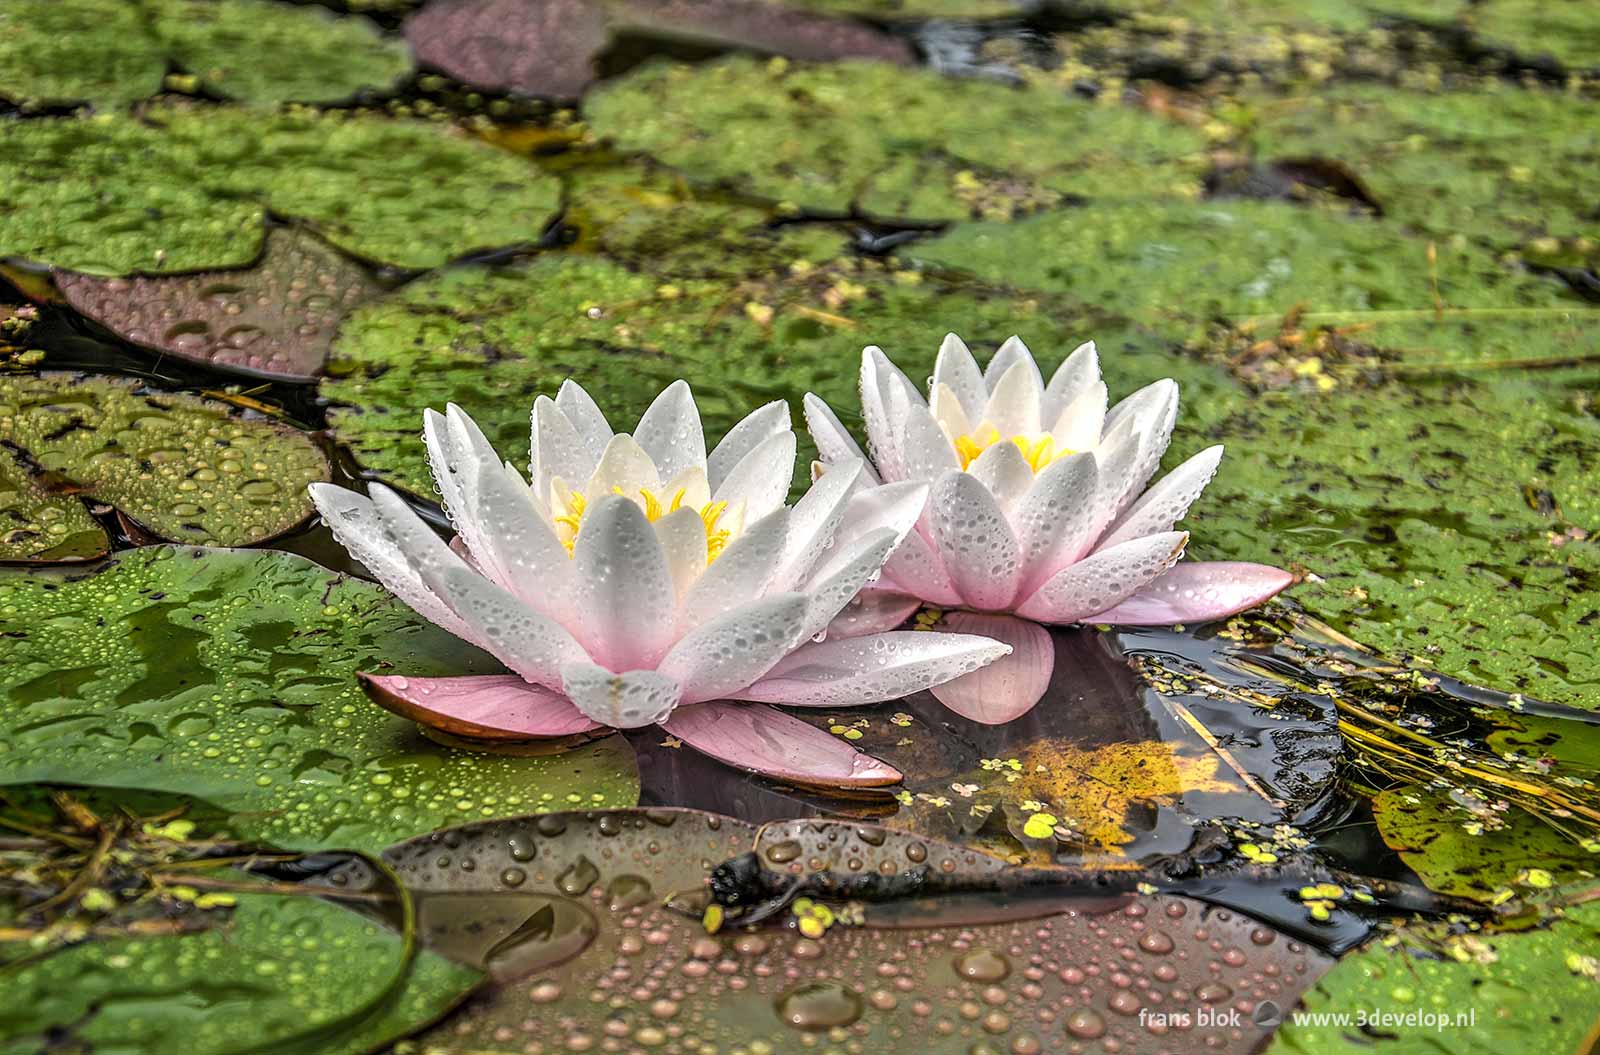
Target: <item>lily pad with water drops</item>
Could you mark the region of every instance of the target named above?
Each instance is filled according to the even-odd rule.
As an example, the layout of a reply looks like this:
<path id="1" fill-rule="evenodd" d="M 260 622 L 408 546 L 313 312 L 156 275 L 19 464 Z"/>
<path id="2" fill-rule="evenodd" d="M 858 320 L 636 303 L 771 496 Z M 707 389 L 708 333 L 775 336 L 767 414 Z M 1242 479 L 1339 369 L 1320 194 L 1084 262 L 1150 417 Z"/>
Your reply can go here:
<path id="1" fill-rule="evenodd" d="M 109 546 L 109 538 L 65 481 L 42 480 L 6 450 L 0 453 L 0 561 L 89 560 L 105 555 Z"/>
<path id="2" fill-rule="evenodd" d="M 57 272 L 54 282 L 76 310 L 113 330 L 119 337 L 167 355 L 256 375 L 308 380 L 320 370 L 339 321 L 353 308 L 378 295 L 382 288 L 360 267 L 304 231 L 276 228 L 269 232 L 262 259 L 249 269 L 154 277 L 108 278 L 72 272 Z"/>
<path id="3" fill-rule="evenodd" d="M 859 63 L 804 66 L 739 58 L 693 67 L 658 65 L 644 68 L 593 93 L 584 107 L 594 131 L 624 149 L 645 151 L 700 183 L 723 184 L 805 209 L 858 210 L 877 217 L 949 220 L 989 217 L 1004 221 L 1082 197 L 1177 194 L 1198 184 L 1202 138 L 1193 130 L 1116 102 L 1093 102 L 1059 93 Z"/>
<path id="4" fill-rule="evenodd" d="M 35 490 L 59 495 L 54 523 L 82 525 L 66 508 L 84 497 L 115 508 L 150 534 L 178 541 L 231 545 L 256 543 L 281 535 L 306 519 L 311 511 L 306 485 L 329 478 L 326 457 L 304 433 L 218 400 L 157 390 L 128 379 L 64 373 L 0 377 L 0 438 L 19 473 L 28 474 Z M 17 539 L 19 557 L 39 544 L 29 534 Z M 50 525 L 41 525 L 43 540 L 51 536 Z"/>
<path id="5" fill-rule="evenodd" d="M 633 804 L 639 787 L 630 749 L 613 738 L 543 758 L 495 755 L 438 745 L 363 698 L 355 673 L 392 666 L 417 675 L 494 672 L 487 657 L 413 615 L 375 586 L 331 573 L 293 554 L 160 546 L 127 552 L 92 570 L 0 571 L 0 629 L 8 648 L 0 689 L 9 706 L 0 722 L 0 783 L 47 781 L 174 791 L 202 797 L 232 812 L 239 836 L 291 849 L 374 848 L 459 819 L 554 808 Z"/>
<path id="6" fill-rule="evenodd" d="M 256 259 L 262 243 L 264 210 L 305 222 L 327 241 L 363 259 L 406 268 L 428 268 L 476 250 L 537 243 L 558 204 L 557 182 L 527 162 L 442 124 L 349 113 L 167 105 L 148 108 L 139 117 L 51 118 L 26 121 L 10 131 L 6 156 L 0 159 L 0 254 L 93 274 L 159 273 L 245 266 Z"/>
<path id="7" fill-rule="evenodd" d="M 320 8 L 253 0 L 32 0 L 16 0 L 0 17 L 0 93 L 18 103 L 41 105 L 87 103 L 109 108 L 151 96 L 161 89 L 169 62 L 184 70 L 197 88 L 233 99 L 263 102 L 333 102 L 352 96 L 362 89 L 387 89 L 411 68 L 404 47 L 381 36 L 374 24 L 363 18 L 340 17 Z"/>
<path id="8" fill-rule="evenodd" d="M 740 927 L 716 907 L 731 889 L 716 850 L 751 846 L 749 829 L 713 815 L 669 810 L 602 813 L 467 826 L 396 847 L 386 854 L 421 900 L 425 919 L 435 898 L 442 909 L 430 934 L 440 947 L 489 966 L 497 982 L 450 1022 L 416 1038 L 422 1049 L 456 1053 L 530 1041 L 581 1049 L 617 1037 L 645 1049 L 675 1041 L 782 1051 L 825 1036 L 862 1045 L 913 1044 L 934 1055 L 989 1049 L 1038 1054 L 1069 1044 L 1113 1041 L 1128 1053 L 1165 1048 L 1173 1024 L 1152 1020 L 1150 1012 L 1201 1006 L 1216 1012 L 1178 1026 L 1185 1038 L 1221 1051 L 1251 1051 L 1283 1010 L 1327 968 L 1327 959 L 1245 917 L 1173 895 L 1067 898 L 1028 907 L 954 898 L 923 906 L 923 916 L 891 910 L 875 924 L 876 904 L 805 898 L 763 926 Z M 948 849 L 935 846 L 922 849 L 936 872 Z M 859 830 L 869 848 L 880 829 Z M 939 913 L 954 911 L 960 923 L 940 922 Z"/>
<path id="9" fill-rule="evenodd" d="M 1596 1029 L 1594 992 L 1600 972 L 1600 908 L 1591 904 L 1569 908 L 1548 925 L 1526 932 L 1455 931 L 1442 925 L 1411 926 L 1342 960 L 1303 996 L 1306 1015 L 1280 1029 L 1267 1048 L 1268 1055 L 1429 1055 L 1442 1051 L 1478 1055 L 1514 1050 L 1582 1051 Z"/>

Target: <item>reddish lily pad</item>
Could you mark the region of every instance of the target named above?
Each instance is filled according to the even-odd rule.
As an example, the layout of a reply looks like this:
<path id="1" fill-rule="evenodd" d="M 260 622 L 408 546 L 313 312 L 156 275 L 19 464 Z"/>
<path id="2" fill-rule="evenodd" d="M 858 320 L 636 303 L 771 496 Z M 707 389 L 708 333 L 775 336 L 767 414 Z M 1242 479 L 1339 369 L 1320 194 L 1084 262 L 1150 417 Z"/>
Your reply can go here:
<path id="1" fill-rule="evenodd" d="M 597 58 L 617 35 L 652 35 L 691 39 L 713 47 L 744 48 L 802 59 L 865 58 L 908 64 L 915 58 L 908 44 L 861 22 L 741 0 L 696 0 L 693 4 L 668 0 L 622 0 L 609 6 L 580 0 L 447 0 L 429 5 L 407 21 L 404 32 L 418 60 L 479 88 L 561 99 L 575 99 L 598 79 Z"/>
<path id="2" fill-rule="evenodd" d="M 207 271 L 183 275 L 113 278 L 58 270 L 55 282 L 73 308 L 130 342 L 164 354 L 253 375 L 310 381 L 324 365 L 336 328 L 347 312 L 381 293 L 381 286 L 363 269 L 305 231 L 277 228 L 268 235 L 262 259 L 248 269 Z"/>

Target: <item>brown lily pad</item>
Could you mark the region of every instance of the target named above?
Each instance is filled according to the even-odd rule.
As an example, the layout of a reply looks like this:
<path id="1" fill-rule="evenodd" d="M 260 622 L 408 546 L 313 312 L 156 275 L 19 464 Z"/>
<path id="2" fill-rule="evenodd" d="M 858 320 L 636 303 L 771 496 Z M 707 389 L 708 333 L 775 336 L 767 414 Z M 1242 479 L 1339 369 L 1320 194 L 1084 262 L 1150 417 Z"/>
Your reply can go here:
<path id="1" fill-rule="evenodd" d="M 660 36 L 725 49 L 744 49 L 808 60 L 862 58 L 909 64 L 914 57 L 908 44 L 865 24 L 847 19 L 738 0 L 698 0 L 692 4 L 668 0 L 626 0 L 608 5 L 584 0 L 445 0 L 427 6 L 405 22 L 404 33 L 418 61 L 479 88 L 561 99 L 575 99 L 600 77 L 597 60 L 616 36 Z"/>
<path id="2" fill-rule="evenodd" d="M 249 268 L 146 277 L 110 278 L 68 271 L 56 271 L 55 282 L 74 309 L 130 342 L 167 355 L 248 374 L 282 379 L 311 380 L 321 369 L 339 323 L 349 311 L 379 294 L 382 287 L 362 268 L 302 229 L 280 228 L 269 232 L 262 258 Z"/>

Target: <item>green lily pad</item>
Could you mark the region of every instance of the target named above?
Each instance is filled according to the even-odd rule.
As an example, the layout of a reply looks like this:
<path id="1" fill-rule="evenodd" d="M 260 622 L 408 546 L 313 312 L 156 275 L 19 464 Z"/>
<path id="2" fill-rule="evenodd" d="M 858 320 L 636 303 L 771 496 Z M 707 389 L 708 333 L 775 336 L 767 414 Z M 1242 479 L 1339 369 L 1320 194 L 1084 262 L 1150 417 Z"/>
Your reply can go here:
<path id="1" fill-rule="evenodd" d="M 0 253 L 89 273 L 170 272 L 246 266 L 261 250 L 263 209 L 305 221 L 331 243 L 364 258 L 403 267 L 429 268 L 473 250 L 537 242 L 558 201 L 557 182 L 522 160 L 442 125 L 339 112 L 286 112 L 220 107 L 159 107 L 135 119 L 113 116 L 32 120 L 12 128 L 0 167 Z"/>
<path id="2" fill-rule="evenodd" d="M 190 73 L 198 87 L 236 99 L 264 102 L 341 100 L 364 88 L 387 88 L 411 68 L 404 46 L 383 38 L 371 22 L 358 18 L 342 18 L 320 8 L 251 0 L 16 0 L 0 16 L 0 95 L 30 105 L 88 102 L 109 108 L 154 95 L 161 87 L 169 61 Z"/>
<path id="3" fill-rule="evenodd" d="M 7 642 L 7 662 L 0 674 L 0 693 L 9 703 L 0 723 L 0 783 L 59 782 L 183 792 L 234 811 L 238 835 L 290 849 L 351 848 L 371 850 L 455 820 L 550 808 L 603 807 L 636 802 L 638 784 L 631 751 L 616 737 L 550 757 L 507 757 L 438 746 L 362 697 L 354 674 L 389 666 L 422 675 L 495 671 L 489 658 L 418 618 L 370 583 L 334 575 L 302 558 L 284 553 L 153 547 L 120 554 L 95 571 L 0 571 L 0 634 Z"/>
<path id="4" fill-rule="evenodd" d="M 773 399 L 787 399 L 798 416 L 800 396 L 814 390 L 848 417 L 854 405 L 860 347 L 877 342 L 914 372 L 927 372 L 944 331 L 958 326 L 976 346 L 996 347 L 1013 332 L 1027 332 L 1055 354 L 1064 354 L 1096 329 L 1092 314 L 1064 298 L 1016 297 L 993 289 L 960 289 L 854 262 L 755 277 L 731 287 L 726 281 L 670 282 L 591 257 L 551 254 L 518 268 L 459 268 L 424 278 L 353 314 L 342 328 L 320 390 L 330 400 L 329 423 L 366 469 L 417 494 L 432 494 L 418 423 L 423 409 L 455 402 L 473 416 L 506 459 L 525 462 L 529 442 L 528 413 L 537 394 L 552 395 L 569 375 L 587 387 L 618 429 L 630 430 L 657 393 L 679 376 L 691 379 L 708 435 L 718 437 L 753 408 Z"/>
<path id="5" fill-rule="evenodd" d="M 1550 927 L 1525 933 L 1444 935 L 1442 928 L 1410 929 L 1343 959 L 1303 996 L 1304 1014 L 1286 1024 L 1273 1036 L 1267 1055 L 1435 1055 L 1443 1050 L 1460 1055 L 1494 1055 L 1508 1051 L 1579 1051 L 1594 1027 L 1596 975 L 1600 968 L 1600 906 L 1588 905 L 1569 910 Z"/>
<path id="6" fill-rule="evenodd" d="M 625 149 L 646 151 L 695 180 L 738 187 L 797 207 L 832 210 L 856 208 L 876 216 L 930 219 L 1009 218 L 1058 204 L 1072 196 L 1115 197 L 1178 192 L 1198 184 L 1202 137 L 1192 129 L 1114 102 L 1094 103 L 1049 90 L 1018 88 L 860 62 L 810 66 L 733 59 L 695 67 L 651 65 L 593 93 L 584 107 L 594 131 Z"/>
<path id="7" fill-rule="evenodd" d="M 0 561 L 41 561 L 94 559 L 107 554 L 109 543 L 108 536 L 79 500 L 71 496 L 55 493 L 33 473 L 18 463 L 11 451 L 0 452 Z"/>
<path id="8" fill-rule="evenodd" d="M 81 534 L 86 529 L 66 509 L 78 492 L 115 507 L 156 536 L 180 541 L 229 545 L 260 542 L 281 535 L 303 521 L 313 509 L 305 492 L 307 484 L 328 479 L 329 467 L 325 456 L 305 434 L 217 400 L 150 389 L 133 380 L 81 374 L 46 373 L 0 377 L 0 440 L 20 470 L 34 474 L 37 488 L 59 492 L 57 522 Z M 39 545 L 26 536 L 18 540 L 23 547 Z M 53 528 L 46 524 L 41 539 L 48 542 Z"/>
<path id="9" fill-rule="evenodd" d="M 133 937 L 83 943 L 9 970 L 7 990 L 15 996 L 0 1013 L 0 1051 L 15 1055 L 74 1040 L 95 1050 L 158 1055 L 172 1050 L 173 1037 L 182 1037 L 185 1050 L 205 1055 L 240 1052 L 242 1036 L 274 1051 L 358 1055 L 389 1043 L 444 1013 L 478 982 L 481 973 L 426 950 L 408 962 L 399 935 L 373 920 L 312 896 L 240 893 L 230 920 L 200 933 L 153 938 Z M 242 1032 L 241 1013 L 248 1013 L 248 1029 Z"/>

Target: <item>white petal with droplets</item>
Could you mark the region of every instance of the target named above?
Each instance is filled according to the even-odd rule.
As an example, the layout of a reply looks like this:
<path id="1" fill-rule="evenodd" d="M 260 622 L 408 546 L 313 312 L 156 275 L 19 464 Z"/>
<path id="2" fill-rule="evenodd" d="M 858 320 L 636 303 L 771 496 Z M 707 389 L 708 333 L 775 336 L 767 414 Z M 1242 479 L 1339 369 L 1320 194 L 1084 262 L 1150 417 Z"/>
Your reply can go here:
<path id="1" fill-rule="evenodd" d="M 692 703 L 729 697 L 763 675 L 800 641 L 807 607 L 807 597 L 797 593 L 776 594 L 735 609 L 698 627 L 683 637 L 660 662 L 659 671 L 683 686 L 683 702 Z"/>
<path id="2" fill-rule="evenodd" d="M 1223 451 L 1222 445 L 1216 445 L 1197 454 L 1181 464 L 1138 499 L 1113 525 L 1108 533 L 1098 544 L 1101 549 L 1135 538 L 1169 530 L 1182 518 L 1216 473 Z"/>
<path id="3" fill-rule="evenodd" d="M 586 509 L 573 551 L 575 611 L 580 630 L 578 635 L 595 661 L 613 670 L 653 667 L 671 643 L 674 624 L 674 586 L 664 550 L 643 510 L 629 498 L 605 494 Z"/>
<path id="4" fill-rule="evenodd" d="M 632 670 L 616 673 L 594 664 L 572 664 L 562 669 L 562 687 L 567 696 L 584 715 L 601 724 L 621 729 L 657 724 L 667 719 L 680 700 L 680 687 L 674 680 L 654 670 Z"/>
<path id="5" fill-rule="evenodd" d="M 1018 615 L 1048 623 L 1070 623 L 1085 620 L 1121 602 L 1161 574 L 1181 557 L 1188 535 L 1181 532 L 1168 532 L 1135 540 L 1096 553 L 1060 571 L 1016 609 Z"/>
<path id="6" fill-rule="evenodd" d="M 930 497 L 930 522 L 935 543 L 949 578 L 967 604 L 978 609 L 1002 609 L 1012 603 L 1022 571 L 1020 548 L 1003 512 L 990 492 L 967 472 L 951 471 L 935 482 Z"/>
<path id="7" fill-rule="evenodd" d="M 658 395 L 642 417 L 633 436 L 653 462 L 661 479 L 668 480 L 681 473 L 694 469 L 705 471 L 707 463 L 703 427 L 689 384 L 681 379 L 672 383 Z"/>
<path id="8" fill-rule="evenodd" d="M 738 699 L 813 707 L 856 706 L 905 697 L 944 681 L 967 674 L 1008 653 L 1008 647 L 983 637 L 922 631 L 895 631 L 804 645 L 778 663 L 765 677 L 735 695 Z"/>

